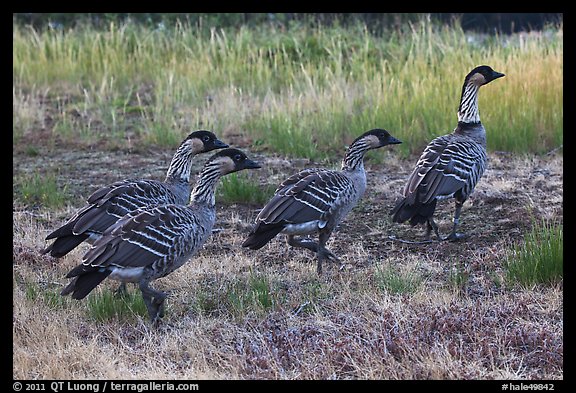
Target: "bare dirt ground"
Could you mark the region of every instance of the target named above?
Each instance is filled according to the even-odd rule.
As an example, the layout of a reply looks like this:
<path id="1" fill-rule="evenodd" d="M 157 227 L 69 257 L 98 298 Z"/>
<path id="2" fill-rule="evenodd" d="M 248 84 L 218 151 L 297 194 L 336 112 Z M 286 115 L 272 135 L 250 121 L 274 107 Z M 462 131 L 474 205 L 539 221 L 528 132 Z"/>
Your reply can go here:
<path id="1" fill-rule="evenodd" d="M 391 223 L 389 213 L 416 159 L 401 160 L 390 150 L 383 152 L 384 164 L 368 164 L 368 190 L 364 198 L 335 233 L 327 246 L 344 261 L 342 266 L 327 265 L 323 277 L 316 277 L 314 257 L 305 250 L 288 249 L 281 236 L 259 251 L 244 250 L 240 245 L 260 206 L 237 204 L 218 207 L 217 227 L 221 229 L 189 263 L 170 276 L 156 282 L 155 287 L 168 291 L 166 325 L 157 331 L 149 327 L 146 318 L 95 321 L 86 314 L 86 302 L 31 300 L 30 284 L 54 294 L 66 284 L 65 273 L 81 261 L 83 247 L 59 261 L 37 254 L 45 246 L 44 237 L 73 213 L 96 187 L 124 178 L 163 178 L 173 152 L 142 151 L 134 153 L 52 148 L 33 156 L 15 150 L 13 175 L 36 171 L 57 170 L 59 184 L 72 195 L 72 206 L 56 211 L 21 206 L 15 200 L 13 219 L 14 306 L 13 321 L 14 347 L 14 378 L 98 378 L 335 379 L 563 379 L 563 286 L 524 288 L 503 285 L 504 258 L 513 243 L 520 242 L 535 220 L 552 219 L 563 222 L 563 156 L 559 155 L 517 157 L 504 153 L 491 153 L 489 167 L 462 212 L 460 231 L 470 235 L 462 241 L 407 245 L 389 237 L 422 240 L 425 228 Z M 288 160 L 258 153 L 249 154 L 264 165 L 252 175 L 261 184 L 276 184 L 301 167 L 319 165 L 305 160 Z M 242 307 L 230 302 L 230 291 L 249 287 L 254 277 L 265 278 L 273 304 L 265 306 L 250 297 Z M 396 294 L 382 287 L 381 270 L 387 268 L 416 277 L 416 290 Z M 436 217 L 442 234 L 449 233 L 454 202 L 440 202 Z M 100 291 L 111 290 L 116 283 L 101 285 Z M 204 159 L 198 158 L 195 165 L 196 173 Z"/>

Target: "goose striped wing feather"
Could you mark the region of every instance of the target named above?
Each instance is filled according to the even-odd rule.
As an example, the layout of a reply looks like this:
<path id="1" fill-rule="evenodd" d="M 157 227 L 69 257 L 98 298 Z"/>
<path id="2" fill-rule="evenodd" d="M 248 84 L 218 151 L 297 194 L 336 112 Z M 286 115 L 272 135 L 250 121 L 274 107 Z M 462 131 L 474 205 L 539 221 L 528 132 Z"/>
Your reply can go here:
<path id="1" fill-rule="evenodd" d="M 419 202 L 425 204 L 436 198 L 446 198 L 458 193 L 465 199 L 472 191 L 485 170 L 487 159 L 485 149 L 479 144 L 467 138 L 458 137 L 453 134 L 449 134 L 435 139 L 427 146 L 418 161 L 404 189 L 404 195 L 412 204 L 417 197 Z"/>
<path id="2" fill-rule="evenodd" d="M 211 232 L 210 226 L 202 222 L 187 206 L 171 205 L 162 205 L 152 208 L 142 208 L 129 213 L 107 230 L 100 239 L 96 241 L 83 258 L 83 263 L 69 273 L 68 277 L 73 277 L 80 271 L 84 271 L 113 266 L 122 267 L 145 267 L 160 263 L 169 263 L 176 258 L 190 254 L 197 250 L 203 243 Z"/>
<path id="3" fill-rule="evenodd" d="M 129 180 L 124 180 L 113 183 L 103 187 L 97 190 L 92 194 L 91 194 L 87 200 L 88 203 L 93 204 L 97 204 L 110 199 L 110 195 L 114 195 L 114 190 L 124 186 L 124 187 L 137 182 L 137 180 L 131 180 L 127 179 Z"/>
<path id="4" fill-rule="evenodd" d="M 319 168 L 307 168 L 297 173 L 292 175 L 279 184 L 275 190 L 274 194 L 278 194 L 281 190 L 289 188 L 308 176 L 320 171 L 325 171 L 325 169 Z"/>
<path id="5" fill-rule="evenodd" d="M 74 234 L 80 234 L 89 231 L 100 233 L 104 232 L 108 227 L 131 211 L 142 207 L 159 204 L 175 204 L 184 203 L 187 201 L 178 201 L 176 196 L 171 191 L 168 186 L 158 181 L 146 180 L 140 180 L 138 181 L 124 181 L 115 183 L 109 186 L 101 189 L 92 194 L 88 200 L 89 205 L 79 212 L 76 222 L 73 228 Z"/>
<path id="6" fill-rule="evenodd" d="M 339 172 L 312 168 L 300 172 L 290 177 L 280 184 L 274 196 L 259 214 L 256 221 L 267 224 L 280 223 L 302 223 L 315 220 L 327 221 L 329 215 L 345 193 L 353 187 L 352 183 L 346 176 Z"/>
<path id="7" fill-rule="evenodd" d="M 109 201 L 114 195 L 117 195 L 117 191 L 120 187 L 133 182 L 130 180 L 123 180 L 98 189 L 86 200 L 88 204 L 76 212 L 65 224 L 48 235 L 45 240 L 53 239 L 62 236 L 78 235 L 87 230 L 79 231 L 77 228 L 78 221 L 83 220 L 83 225 L 86 229 L 86 223 L 94 219 L 98 215 L 102 216 L 106 209 L 101 209 L 102 205 Z M 100 223 L 98 232 L 101 233 L 126 213 L 122 214 L 122 211 L 117 211 L 116 214 L 112 214 L 110 218 L 101 217 L 102 222 Z"/>

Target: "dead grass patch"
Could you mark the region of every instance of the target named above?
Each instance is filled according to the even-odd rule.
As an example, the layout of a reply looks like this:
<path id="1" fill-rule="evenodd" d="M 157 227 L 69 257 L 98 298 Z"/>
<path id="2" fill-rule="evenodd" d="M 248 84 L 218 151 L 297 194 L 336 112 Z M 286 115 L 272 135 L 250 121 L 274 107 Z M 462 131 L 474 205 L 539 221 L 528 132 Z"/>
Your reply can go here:
<path id="1" fill-rule="evenodd" d="M 328 246 L 342 259 L 344 267 L 328 265 L 323 277 L 316 277 L 314 258 L 307 250 L 289 250 L 281 236 L 257 252 L 240 248 L 259 206 L 240 204 L 218 206 L 217 232 L 198 255 L 176 272 L 153 285 L 169 292 L 164 326 L 157 330 L 150 329 L 147 319 L 138 315 L 97 321 L 90 317 L 86 301 L 55 301 L 53 296 L 66 284 L 65 274 L 80 261 L 85 249 L 81 246 L 59 261 L 38 254 L 45 235 L 83 204 L 79 197 L 73 205 L 54 211 L 14 206 L 13 231 L 13 378 L 18 379 L 187 379 L 563 379 L 563 284 L 522 289 L 502 286 L 505 253 L 514 241 L 521 241 L 535 218 L 553 217 L 561 223 L 563 211 L 562 156 L 522 158 L 492 153 L 489 169 L 462 213 L 462 230 L 472 235 L 459 243 L 403 244 L 388 239 L 389 234 L 420 240 L 424 229 L 392 224 L 387 216 L 413 163 L 386 154 L 385 164 L 369 165 L 369 188 L 365 198 L 334 235 Z M 148 176 L 162 179 L 170 154 L 119 154 L 86 156 L 80 151 L 77 166 L 68 165 L 72 157 L 52 151 L 45 155 L 16 157 L 14 173 L 29 170 L 44 160 L 62 163 L 61 180 L 71 183 L 70 193 L 85 197 L 100 184 L 126 177 Z M 264 167 L 256 180 L 263 186 L 278 182 L 294 169 L 281 160 L 258 156 Z M 379 283 L 378 269 L 387 266 L 402 277 L 417 276 L 419 284 L 409 291 L 393 291 Z M 442 202 L 437 213 L 442 232 L 450 229 L 453 205 Z M 117 282 L 104 282 L 96 291 L 113 291 Z M 119 168 L 115 173 L 93 163 L 102 159 L 107 160 L 106 168 Z M 90 180 L 85 176 L 84 169 L 91 168 Z"/>

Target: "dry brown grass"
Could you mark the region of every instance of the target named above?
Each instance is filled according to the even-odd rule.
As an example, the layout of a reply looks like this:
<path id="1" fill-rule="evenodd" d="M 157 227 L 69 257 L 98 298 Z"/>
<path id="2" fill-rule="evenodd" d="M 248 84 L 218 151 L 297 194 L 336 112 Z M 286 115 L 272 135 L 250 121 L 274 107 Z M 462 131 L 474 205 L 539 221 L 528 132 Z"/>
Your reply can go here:
<path id="1" fill-rule="evenodd" d="M 223 230 L 214 235 L 197 257 L 171 275 L 154 283 L 157 288 L 168 291 L 166 322 L 156 331 L 141 316 L 97 322 L 89 316 L 87 302 L 55 296 L 67 281 L 63 276 L 80 261 L 85 245 L 59 261 L 38 254 L 46 235 L 83 203 L 53 212 L 41 208 L 29 210 L 15 202 L 13 225 L 13 378 L 18 379 L 360 379 L 563 379 L 563 286 L 526 288 L 503 286 L 503 256 L 512 243 L 521 239 L 535 217 L 563 219 L 562 156 L 520 158 L 492 153 L 489 168 L 462 214 L 462 231 L 473 235 L 460 243 L 404 244 L 387 239 L 389 234 L 419 240 L 424 229 L 391 224 L 388 214 L 414 162 L 400 160 L 387 150 L 383 165 L 367 165 L 370 172 L 368 193 L 328 244 L 341 258 L 345 267 L 328 265 L 324 276 L 317 278 L 312 257 L 306 250 L 288 249 L 280 237 L 258 251 L 244 250 L 240 245 L 259 206 L 220 206 L 217 226 Z M 62 181 L 70 183 L 71 194 L 86 197 L 93 188 L 121 177 L 162 176 L 169 154 L 116 156 L 116 160 L 131 164 L 114 166 L 114 156 L 97 155 L 74 166 L 68 165 L 67 156 L 52 150 L 35 157 L 15 156 L 15 174 L 47 162 L 61 166 Z M 262 184 L 279 180 L 296 168 L 283 160 L 256 156 L 266 165 L 259 172 Z M 389 270 L 416 280 L 411 291 L 393 291 L 380 273 Z M 442 203 L 437 213 L 442 232 L 449 231 L 452 203 Z M 75 182 L 82 177 L 82 164 L 92 169 L 91 182 Z M 112 291 L 117 283 L 104 282 L 95 292 Z M 243 296 L 244 303 L 234 303 L 232 295 Z M 265 288 L 261 302 L 254 288 Z M 106 159 L 106 168 L 93 165 L 100 159 Z M 30 288 L 35 288 L 36 296 L 30 296 Z M 106 172 L 116 166 L 119 172 Z"/>

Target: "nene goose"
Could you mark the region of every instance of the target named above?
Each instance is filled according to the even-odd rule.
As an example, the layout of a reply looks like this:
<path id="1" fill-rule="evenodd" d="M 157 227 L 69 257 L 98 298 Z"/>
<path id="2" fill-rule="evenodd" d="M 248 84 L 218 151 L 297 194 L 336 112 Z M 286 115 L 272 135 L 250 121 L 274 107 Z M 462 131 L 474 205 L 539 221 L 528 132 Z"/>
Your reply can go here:
<path id="1" fill-rule="evenodd" d="M 317 273 L 322 274 L 322 261 L 326 259 L 335 262 L 339 259 L 325 247 L 326 243 L 332 232 L 358 202 L 364 194 L 366 187 L 366 174 L 363 162 L 364 155 L 369 150 L 392 144 L 398 144 L 402 142 L 391 136 L 388 131 L 381 129 L 374 129 L 363 134 L 353 141 L 344 157 L 340 171 L 317 168 L 305 169 L 287 179 L 278 186 L 273 197 L 258 214 L 254 228 L 242 245 L 254 250 L 261 248 L 279 233 L 286 233 L 288 245 L 306 248 L 317 254 Z M 296 239 L 294 235 L 306 235 L 315 233 L 320 234 L 318 243 L 309 239 Z"/>
<path id="2" fill-rule="evenodd" d="M 184 139 L 174 154 L 164 182 L 153 180 L 125 180 L 113 183 L 97 190 L 87 199 L 87 205 L 82 208 L 62 226 L 47 236 L 46 240 L 57 239 L 42 251 L 43 255 L 49 252 L 51 256 L 59 258 L 65 255 L 85 240 L 92 244 L 110 226 L 127 213 L 137 208 L 157 204 L 166 204 L 170 203 L 186 205 L 189 201 L 191 192 L 190 175 L 192 158 L 197 154 L 229 146 L 218 139 L 212 132 L 203 130 L 193 132 Z"/>
<path id="3" fill-rule="evenodd" d="M 484 65 L 475 68 L 465 77 L 458 112 L 458 123 L 453 133 L 435 138 L 426 147 L 420 157 L 403 190 L 403 198 L 399 200 L 391 212 L 394 222 L 401 223 L 408 220 L 412 226 L 427 223 L 426 242 L 430 240 L 430 234 L 433 229 L 438 240 L 456 240 L 465 236 L 456 232 L 463 203 L 467 200 L 485 170 L 487 162 L 486 143 L 486 132 L 480 120 L 478 108 L 478 93 L 480 87 L 505 75 L 495 71 L 489 66 Z M 455 210 L 452 231 L 446 238 L 442 239 L 433 217 L 438 199 L 455 198 Z"/>
<path id="4" fill-rule="evenodd" d="M 242 152 L 236 149 L 225 149 L 213 155 L 206 163 L 192 192 L 189 205 L 167 204 L 140 208 L 130 212 L 107 229 L 94 243 L 84 257 L 82 263 L 70 271 L 66 277 L 73 279 L 60 294 L 65 296 L 71 293 L 73 299 L 83 299 L 103 280 L 107 277 L 123 282 L 133 282 L 138 284 L 148 311 L 151 323 L 155 326 L 164 315 L 164 302 L 166 294 L 150 287 L 150 281 L 166 276 L 181 266 L 200 249 L 211 233 L 216 218 L 215 201 L 215 189 L 220 177 L 227 174 L 245 169 L 260 168 L 259 164 L 251 160 Z"/>

